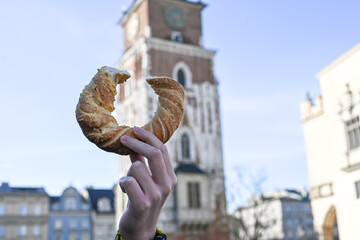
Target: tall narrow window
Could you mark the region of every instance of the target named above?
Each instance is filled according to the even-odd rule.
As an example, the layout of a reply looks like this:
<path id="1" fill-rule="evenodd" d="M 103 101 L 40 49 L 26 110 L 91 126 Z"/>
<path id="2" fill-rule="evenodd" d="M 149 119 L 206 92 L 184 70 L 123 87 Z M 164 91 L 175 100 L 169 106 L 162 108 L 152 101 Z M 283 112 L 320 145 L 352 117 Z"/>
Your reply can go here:
<path id="1" fill-rule="evenodd" d="M 21 205 L 20 208 L 20 215 L 23 216 L 27 215 L 27 206 L 25 205 Z"/>
<path id="2" fill-rule="evenodd" d="M 179 69 L 178 73 L 177 71 L 177 79 L 180 84 L 185 87 L 185 81 L 186 83 L 185 75 L 184 71 L 182 69 Z"/>
<path id="3" fill-rule="evenodd" d="M 34 225 L 33 230 L 33 236 L 40 236 L 41 234 L 41 226 L 39 225 Z"/>
<path id="4" fill-rule="evenodd" d="M 356 117 L 346 122 L 346 128 L 347 134 L 349 151 L 350 150 L 354 149 L 360 146 L 360 125 L 359 116 Z"/>
<path id="5" fill-rule="evenodd" d="M 200 200 L 200 186 L 199 182 L 188 182 L 188 204 L 189 208 L 199 208 L 201 207 Z"/>
<path id="6" fill-rule="evenodd" d="M 360 180 L 355 182 L 356 194 L 357 199 L 360 199 Z"/>
<path id="7" fill-rule="evenodd" d="M 182 159 L 186 159 L 189 160 L 190 158 L 190 140 L 188 134 L 184 133 L 181 138 L 181 147 L 182 155 Z"/>
<path id="8" fill-rule="evenodd" d="M 18 236 L 26 236 L 27 232 L 27 227 L 24 225 L 20 225 L 18 228 Z"/>

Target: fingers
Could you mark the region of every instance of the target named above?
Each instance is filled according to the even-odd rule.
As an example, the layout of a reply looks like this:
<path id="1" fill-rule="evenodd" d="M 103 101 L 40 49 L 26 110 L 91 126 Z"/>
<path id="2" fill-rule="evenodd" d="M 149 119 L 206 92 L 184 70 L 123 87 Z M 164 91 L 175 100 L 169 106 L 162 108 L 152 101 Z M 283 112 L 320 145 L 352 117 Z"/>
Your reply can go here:
<path id="1" fill-rule="evenodd" d="M 144 163 L 145 164 L 146 164 L 143 156 L 139 155 L 141 154 L 133 153 L 135 154 L 130 154 L 130 159 L 133 164 L 135 161 L 140 161 Z"/>
<path id="2" fill-rule="evenodd" d="M 135 161 L 131 166 L 128 173 L 128 176 L 132 176 L 137 182 L 140 187 L 144 193 L 148 193 L 149 194 L 153 191 L 154 187 L 154 183 L 146 165 L 143 162 L 139 161 Z"/>
<path id="3" fill-rule="evenodd" d="M 144 198 L 144 194 L 141 188 L 135 179 L 136 178 L 130 177 L 132 176 L 128 176 L 120 179 L 119 184 L 123 192 L 127 194 L 129 198 L 130 201 L 134 203 L 135 206 L 141 204 L 140 200 Z"/>
<path id="4" fill-rule="evenodd" d="M 170 159 L 170 157 L 166 147 L 161 141 L 150 132 L 140 128 L 134 128 L 134 133 L 139 139 L 156 148 L 160 150 L 162 154 L 166 169 L 168 176 L 172 178 L 176 178 L 175 175 Z"/>
<path id="5" fill-rule="evenodd" d="M 122 144 L 136 152 L 140 154 L 148 159 L 149 167 L 152 173 L 155 182 L 160 183 L 166 181 L 167 183 L 168 179 L 168 175 L 164 161 L 162 153 L 160 150 L 144 142 L 142 142 L 136 139 L 128 137 L 129 136 L 123 136 L 121 139 Z"/>

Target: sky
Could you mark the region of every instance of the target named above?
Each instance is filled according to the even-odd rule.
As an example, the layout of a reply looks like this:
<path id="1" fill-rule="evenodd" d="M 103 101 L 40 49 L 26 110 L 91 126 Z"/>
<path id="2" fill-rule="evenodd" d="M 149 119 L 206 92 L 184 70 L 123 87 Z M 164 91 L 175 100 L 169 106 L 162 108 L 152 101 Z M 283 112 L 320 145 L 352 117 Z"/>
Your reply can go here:
<path id="1" fill-rule="evenodd" d="M 310 182 L 307 166 L 307 158 L 300 113 L 300 104 L 305 98 L 307 91 L 314 97 L 322 93 L 316 74 L 359 42 L 360 1 L 310 0 L 265 0 L 245 1 L 241 0 L 215 1 L 203 1 L 208 5 L 203 11 L 203 42 L 205 48 L 217 51 L 214 60 L 214 71 L 219 84 L 221 108 L 225 172 L 228 191 L 233 193 L 238 185 L 242 184 L 238 177 L 239 173 L 246 173 L 254 178 L 264 177 L 264 192 L 286 188 L 309 188 Z M 43 186 L 50 195 L 59 195 L 69 184 L 81 190 L 85 187 L 110 188 L 118 182 L 118 160 L 115 154 L 104 152 L 86 140 L 77 124 L 74 111 L 81 91 L 101 66 L 114 66 L 119 60 L 123 51 L 123 32 L 118 22 L 132 0 L 32 0 L 0 0 L 0 30 L 1 110 L 0 125 L 2 129 L 0 136 L 0 182 L 9 182 L 11 186 Z"/>

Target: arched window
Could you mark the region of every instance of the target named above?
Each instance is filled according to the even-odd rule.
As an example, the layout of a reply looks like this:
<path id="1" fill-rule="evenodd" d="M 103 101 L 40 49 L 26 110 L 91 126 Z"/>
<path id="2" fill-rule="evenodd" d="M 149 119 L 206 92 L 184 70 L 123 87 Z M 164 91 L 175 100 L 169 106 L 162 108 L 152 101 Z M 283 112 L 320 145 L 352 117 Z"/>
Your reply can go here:
<path id="1" fill-rule="evenodd" d="M 181 61 L 177 63 L 176 63 L 173 69 L 173 75 L 172 73 L 173 79 L 174 79 L 178 81 L 185 89 L 191 89 L 192 87 L 192 73 L 190 68 L 185 62 Z"/>
<path id="2" fill-rule="evenodd" d="M 190 159 L 190 139 L 188 135 L 189 134 L 184 133 L 181 138 L 181 146 L 182 158 L 184 159 L 188 159 L 186 160 Z"/>
<path id="3" fill-rule="evenodd" d="M 181 69 L 179 69 L 177 73 L 177 79 L 180 84 L 185 87 L 185 83 L 186 81 L 184 71 Z"/>

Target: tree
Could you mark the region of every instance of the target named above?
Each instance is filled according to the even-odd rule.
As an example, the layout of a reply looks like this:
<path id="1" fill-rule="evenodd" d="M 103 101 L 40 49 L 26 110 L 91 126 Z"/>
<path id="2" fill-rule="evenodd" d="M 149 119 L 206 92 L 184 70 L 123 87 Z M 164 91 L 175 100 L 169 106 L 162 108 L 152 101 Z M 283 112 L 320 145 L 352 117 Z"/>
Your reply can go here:
<path id="1" fill-rule="evenodd" d="M 231 184 L 233 190 L 228 192 L 228 205 L 233 208 L 234 208 L 232 216 L 230 218 L 230 231 L 231 239 L 235 240 L 239 239 L 244 240 L 256 240 L 263 239 L 265 235 L 270 237 L 272 234 L 271 228 L 275 225 L 276 221 L 273 215 L 269 212 L 271 208 L 271 201 L 263 196 L 263 185 L 266 179 L 265 175 L 261 172 L 256 175 L 254 175 L 249 171 L 244 168 L 235 168 L 237 180 L 235 184 Z"/>

